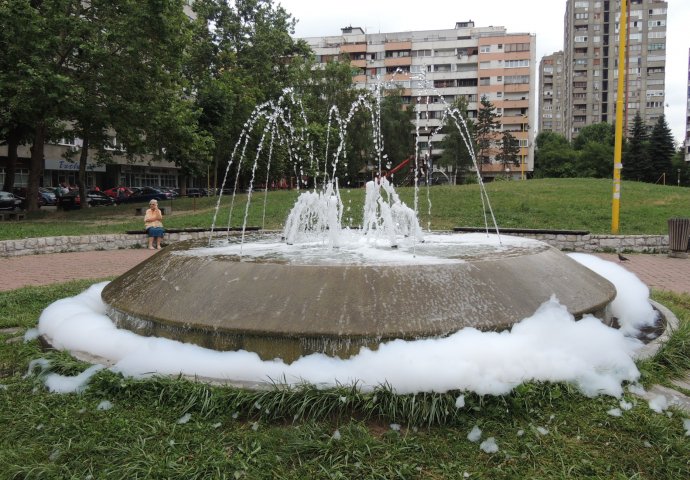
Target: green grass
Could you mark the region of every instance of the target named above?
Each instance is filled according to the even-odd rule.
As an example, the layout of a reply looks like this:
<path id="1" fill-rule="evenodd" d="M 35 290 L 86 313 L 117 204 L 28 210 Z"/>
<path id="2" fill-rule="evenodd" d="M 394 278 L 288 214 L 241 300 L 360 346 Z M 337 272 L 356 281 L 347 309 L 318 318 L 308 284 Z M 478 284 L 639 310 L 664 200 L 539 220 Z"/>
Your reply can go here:
<path id="1" fill-rule="evenodd" d="M 619 402 L 609 397 L 586 398 L 567 384 L 524 384 L 505 397 L 467 395 L 465 408 L 455 409 L 456 391 L 445 394 L 395 395 L 383 387 L 373 394 L 346 387 L 324 391 L 313 388 L 252 392 L 177 379 L 161 378 L 142 381 L 124 378 L 109 371 L 100 371 L 82 394 L 52 394 L 46 391 L 39 375 L 25 376 L 29 361 L 41 357 L 49 358 L 54 372 L 73 376 L 88 366 L 61 352 L 43 351 L 38 342 L 12 341 L 35 324 L 39 314 L 51 301 L 80 292 L 92 282 L 82 281 L 46 287 L 30 287 L 0 294 L 0 328 L 17 327 L 21 332 L 0 334 L 0 478 L 118 478 L 205 478 L 292 479 L 323 478 L 432 479 L 465 478 L 518 479 L 680 479 L 686 476 L 690 459 L 689 438 L 685 436 L 680 415 L 655 414 L 644 402 L 625 395 L 636 406 L 619 418 L 605 413 Z M 654 358 L 639 364 L 644 384 L 666 383 L 690 366 L 690 295 L 663 294 L 653 297 L 675 311 L 681 324 L 669 345 Z M 465 437 L 475 424 L 483 430 L 483 439 L 494 436 L 501 451 L 487 455 Z M 103 399 L 113 403 L 110 410 L 96 409 Z M 177 423 L 186 414 L 192 415 L 187 423 Z"/>
<path id="2" fill-rule="evenodd" d="M 506 181 L 487 184 L 487 189 L 499 227 L 587 230 L 593 233 L 610 233 L 612 185 L 611 180 L 591 179 L 541 179 L 526 181 Z M 66 212 L 52 212 L 42 211 L 30 214 L 27 220 L 19 222 L 5 222 L 0 230 L 0 240 L 20 238 L 106 233 L 116 233 L 143 228 L 143 218 L 134 216 L 135 204 L 115 207 L 102 207 Z M 690 203 L 690 188 L 657 185 L 635 182 L 623 182 L 619 234 L 664 234 L 668 232 L 667 219 L 674 217 L 687 217 Z M 419 189 L 418 208 L 421 226 L 435 230 L 447 230 L 460 226 L 484 226 L 484 220 L 478 185 L 440 186 Z M 263 192 L 254 193 L 249 211 L 247 225 L 280 230 L 298 194 L 295 190 L 268 192 L 267 199 Z M 211 226 L 216 198 L 185 199 L 161 202 L 161 206 L 172 206 L 173 213 L 166 216 L 164 224 L 169 228 L 206 228 Z M 343 222 L 347 227 L 360 225 L 364 198 L 364 189 L 341 189 L 344 206 Z M 240 195 L 232 208 L 231 226 L 242 226 L 247 195 Z M 230 213 L 229 198 L 224 197 L 221 210 L 215 223 L 220 226 L 227 226 Z M 400 188 L 399 192 L 401 197 L 411 208 L 414 204 L 414 188 Z"/>

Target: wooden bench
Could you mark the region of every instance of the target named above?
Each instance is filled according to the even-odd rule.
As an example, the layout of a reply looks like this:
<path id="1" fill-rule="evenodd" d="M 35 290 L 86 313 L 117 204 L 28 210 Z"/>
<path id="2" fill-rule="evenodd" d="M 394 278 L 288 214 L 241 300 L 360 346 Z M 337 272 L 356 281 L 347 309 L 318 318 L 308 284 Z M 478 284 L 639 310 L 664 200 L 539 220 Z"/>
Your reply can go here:
<path id="1" fill-rule="evenodd" d="M 25 218 L 25 214 L 23 213 L 11 212 L 3 212 L 5 213 L 0 213 L 0 221 L 17 221 L 24 220 Z"/>
<path id="2" fill-rule="evenodd" d="M 135 215 L 138 216 L 143 216 L 148 208 L 149 207 L 136 207 L 135 210 Z M 159 206 L 159 211 L 160 209 L 163 215 L 167 215 L 168 211 L 171 211 L 170 207 L 163 207 Z"/>

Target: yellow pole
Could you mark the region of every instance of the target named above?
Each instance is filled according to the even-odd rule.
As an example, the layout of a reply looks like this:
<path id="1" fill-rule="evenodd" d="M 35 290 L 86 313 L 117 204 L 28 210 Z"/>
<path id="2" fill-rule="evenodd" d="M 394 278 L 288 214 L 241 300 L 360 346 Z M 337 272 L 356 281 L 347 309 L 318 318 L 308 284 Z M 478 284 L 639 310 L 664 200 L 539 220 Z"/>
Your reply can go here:
<path id="1" fill-rule="evenodd" d="M 611 229 L 613 234 L 618 234 L 619 228 L 619 219 L 621 184 L 622 154 L 622 149 L 624 114 L 624 97 L 626 66 L 625 58 L 627 31 L 627 0 L 621 0 L 621 12 L 619 22 L 619 45 L 618 74 L 616 108 L 615 142 L 613 179 L 612 220 L 612 225 Z"/>

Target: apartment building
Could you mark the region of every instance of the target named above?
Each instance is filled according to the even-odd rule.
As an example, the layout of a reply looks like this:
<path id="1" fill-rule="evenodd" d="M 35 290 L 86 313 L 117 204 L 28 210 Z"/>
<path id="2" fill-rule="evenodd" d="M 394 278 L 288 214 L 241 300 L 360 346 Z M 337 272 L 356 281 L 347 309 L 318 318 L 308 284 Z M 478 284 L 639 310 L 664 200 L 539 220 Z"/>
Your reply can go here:
<path id="1" fill-rule="evenodd" d="M 595 123 L 603 122 L 614 123 L 616 115 L 620 14 L 621 0 L 567 0 L 564 22 L 564 49 L 565 87 L 563 101 L 564 111 L 563 134 L 569 139 L 575 138 L 582 127 Z M 628 0 L 627 47 L 625 52 L 627 67 L 625 91 L 625 132 L 638 111 L 647 125 L 652 125 L 664 111 L 665 94 L 666 34 L 667 2 L 663 0 Z"/>
<path id="2" fill-rule="evenodd" d="M 564 114 L 563 102 L 565 88 L 564 53 L 561 51 L 542 57 L 539 67 L 539 104 L 538 111 L 540 132 L 546 131 L 562 133 L 564 128 L 563 124 Z"/>
<path id="3" fill-rule="evenodd" d="M 533 133 L 536 120 L 532 106 L 535 89 L 535 35 L 527 33 L 508 33 L 504 27 L 476 27 L 473 21 L 458 22 L 451 29 L 368 34 L 359 27 L 343 27 L 340 35 L 304 38 L 311 47 L 319 63 L 324 64 L 347 55 L 356 73 L 352 80 L 359 88 L 371 88 L 380 81 L 393 82 L 403 89 L 404 101 L 415 107 L 420 117 L 420 130 L 430 132 L 441 125 L 444 108 L 460 97 L 467 98 L 469 115 L 475 118 L 481 98 L 485 95 L 497 109 L 502 131 L 510 131 L 520 144 L 520 166 L 508 171 L 492 157 L 490 163 L 482 166 L 482 175 L 489 179 L 501 174 L 523 179 L 533 169 Z M 444 135 L 436 133 L 420 143 L 420 151 L 430 152 L 433 159 L 442 152 L 436 147 Z"/>

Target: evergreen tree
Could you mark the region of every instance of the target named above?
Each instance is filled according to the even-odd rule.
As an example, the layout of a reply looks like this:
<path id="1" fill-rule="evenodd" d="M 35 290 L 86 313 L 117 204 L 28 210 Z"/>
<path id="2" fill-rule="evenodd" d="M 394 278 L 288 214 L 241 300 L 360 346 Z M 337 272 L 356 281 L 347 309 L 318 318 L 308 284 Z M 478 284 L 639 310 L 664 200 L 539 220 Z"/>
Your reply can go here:
<path id="1" fill-rule="evenodd" d="M 652 176 L 651 181 L 656 182 L 660 182 L 662 177 L 666 179 L 665 182 L 670 183 L 672 176 L 672 160 L 676 151 L 673 138 L 670 129 L 667 124 L 663 113 L 658 119 L 653 128 L 649 140 L 649 147 L 648 154 L 652 169 Z"/>
<path id="2" fill-rule="evenodd" d="M 623 158 L 622 178 L 627 180 L 644 181 L 648 181 L 652 178 L 653 174 L 648 154 L 648 139 L 647 128 L 642 120 L 641 115 L 637 112 L 633 121 Z"/>
<path id="3" fill-rule="evenodd" d="M 518 140 L 508 131 L 504 131 L 502 136 L 501 149 L 495 158 L 503 164 L 504 168 L 510 165 L 518 166 L 520 165 L 520 161 L 519 157 L 520 149 Z"/>
<path id="4" fill-rule="evenodd" d="M 481 174 L 482 164 L 487 164 L 491 162 L 491 156 L 495 141 L 496 133 L 499 127 L 498 115 L 496 111 L 496 107 L 491 103 L 485 95 L 481 99 L 477 118 L 475 134 L 475 140 L 478 148 L 477 155 L 477 163 Z"/>

